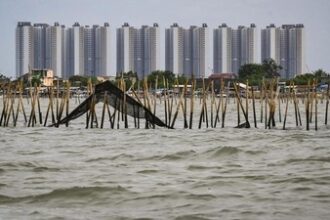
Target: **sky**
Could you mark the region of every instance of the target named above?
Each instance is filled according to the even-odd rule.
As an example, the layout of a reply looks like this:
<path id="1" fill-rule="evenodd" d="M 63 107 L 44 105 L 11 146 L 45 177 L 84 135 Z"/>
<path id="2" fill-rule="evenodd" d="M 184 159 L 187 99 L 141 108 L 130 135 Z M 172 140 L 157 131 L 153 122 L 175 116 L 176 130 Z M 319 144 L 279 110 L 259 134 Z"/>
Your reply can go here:
<path id="1" fill-rule="evenodd" d="M 175 22 L 181 26 L 187 28 L 191 25 L 201 25 L 207 23 L 211 34 L 213 29 L 224 23 L 233 28 L 242 25 L 249 26 L 251 22 L 256 24 L 259 30 L 273 22 L 277 27 L 283 24 L 296 24 L 301 23 L 305 25 L 306 39 L 306 69 L 311 72 L 320 69 L 330 72 L 330 0 L 325 0 L 201 0 L 0 0 L 0 73 L 15 78 L 15 29 L 18 21 L 29 21 L 33 23 L 46 23 L 51 24 L 58 22 L 68 27 L 73 25 L 76 21 L 83 25 L 102 24 L 109 21 L 112 33 L 112 51 L 111 64 L 115 67 L 115 30 L 126 22 L 132 26 L 137 27 L 158 23 L 161 29 L 162 68 L 164 68 L 164 55 L 165 29 Z"/>

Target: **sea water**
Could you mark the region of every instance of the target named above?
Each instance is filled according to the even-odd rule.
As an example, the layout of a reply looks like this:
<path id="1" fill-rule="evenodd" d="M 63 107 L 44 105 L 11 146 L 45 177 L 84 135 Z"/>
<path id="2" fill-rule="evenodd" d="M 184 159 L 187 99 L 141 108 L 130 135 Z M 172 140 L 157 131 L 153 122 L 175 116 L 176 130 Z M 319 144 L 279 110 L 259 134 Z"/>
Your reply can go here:
<path id="1" fill-rule="evenodd" d="M 71 123 L 68 127 L 62 126 L 58 128 L 38 126 L 29 128 L 22 125 L 15 127 L 0 127 L 0 219 L 252 219 L 330 219 L 330 130 L 324 123 L 324 104 L 319 106 L 319 126 L 316 132 L 311 124 L 311 130 L 307 132 L 304 126 L 296 127 L 292 110 L 287 121 L 288 130 L 282 130 L 282 124 L 278 123 L 275 129 L 265 129 L 258 112 L 258 128 L 254 128 L 252 119 L 250 129 L 233 129 L 237 122 L 236 105 L 232 100 L 228 107 L 225 128 L 209 128 L 203 123 L 202 129 L 197 129 L 200 107 L 195 109 L 194 129 L 183 129 L 182 115 L 178 119 L 175 129 L 158 128 L 154 129 L 135 129 L 130 121 L 130 129 L 110 129 L 108 121 L 103 129 L 85 129 L 85 116 Z M 302 104 L 300 115 L 304 116 Z M 249 117 L 253 117 L 250 110 Z"/>

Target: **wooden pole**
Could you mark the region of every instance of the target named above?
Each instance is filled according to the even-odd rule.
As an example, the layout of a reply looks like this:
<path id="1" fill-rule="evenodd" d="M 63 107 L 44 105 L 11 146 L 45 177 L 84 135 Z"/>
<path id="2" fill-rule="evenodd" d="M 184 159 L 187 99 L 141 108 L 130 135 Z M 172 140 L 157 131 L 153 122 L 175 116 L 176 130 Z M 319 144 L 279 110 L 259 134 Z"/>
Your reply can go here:
<path id="1" fill-rule="evenodd" d="M 260 122 L 263 123 L 263 106 L 265 94 L 265 86 L 264 77 L 262 80 L 260 95 Z"/>
<path id="2" fill-rule="evenodd" d="M 249 113 L 248 107 L 249 93 L 249 83 L 247 79 L 246 82 L 246 92 L 245 90 L 246 94 L 246 101 L 245 99 L 246 103 L 245 102 L 246 106 L 245 109 L 246 113 L 246 117 L 248 118 L 248 111 Z"/>
<path id="3" fill-rule="evenodd" d="M 314 122 L 315 126 L 315 130 L 318 130 L 318 120 L 317 116 L 318 112 L 318 100 L 316 88 L 316 84 L 314 80 L 314 98 L 315 96 L 314 100 L 315 104 L 314 110 L 315 108 L 315 124 Z"/>
<path id="4" fill-rule="evenodd" d="M 237 106 L 237 126 L 240 126 L 240 104 L 238 99 L 239 99 L 240 94 L 240 90 L 239 86 L 238 89 L 235 82 L 234 85 L 233 83 L 234 87 L 236 93 L 235 92 L 237 100 L 236 106 L 237 104 L 236 108 Z M 236 90 L 238 90 L 238 92 L 236 92 Z"/>
<path id="5" fill-rule="evenodd" d="M 195 81 L 193 75 L 192 76 L 192 89 L 191 93 L 190 108 L 190 116 L 189 129 L 192 129 L 193 120 L 194 108 L 194 94 L 196 82 Z"/>
<path id="6" fill-rule="evenodd" d="M 309 114 L 310 106 L 310 82 L 308 82 L 307 98 L 305 105 L 306 111 L 305 109 L 306 113 L 306 130 L 309 130 L 309 126 L 310 120 L 309 121 L 310 112 Z"/>
<path id="7" fill-rule="evenodd" d="M 107 91 L 105 91 L 104 95 L 103 106 L 101 118 L 101 121 L 100 128 L 103 129 L 105 114 L 106 107 L 108 103 L 107 102 Z"/>
<path id="8" fill-rule="evenodd" d="M 226 95 L 224 107 L 222 109 L 222 123 L 221 127 L 224 128 L 225 119 L 226 113 L 227 105 L 229 98 L 229 94 L 230 82 L 228 82 L 227 90 L 227 94 Z"/>
<path id="9" fill-rule="evenodd" d="M 325 117 L 325 125 L 327 125 L 328 121 L 328 113 L 329 99 L 329 94 L 330 80 L 330 75 L 328 75 L 328 82 L 327 93 L 326 97 L 327 96 L 326 104 Z"/>
<path id="10" fill-rule="evenodd" d="M 290 97 L 286 96 L 286 103 L 285 112 L 283 124 L 283 130 L 285 130 L 286 123 L 287 117 L 288 108 L 289 98 Z"/>
<path id="11" fill-rule="evenodd" d="M 255 103 L 255 98 L 254 91 L 253 87 L 251 87 L 252 97 L 253 112 L 254 124 L 255 128 L 257 128 L 256 112 Z"/>
<path id="12" fill-rule="evenodd" d="M 69 114 L 69 108 L 70 94 L 70 89 L 71 85 L 69 81 L 67 84 L 67 88 L 66 99 L 65 97 L 66 101 L 66 118 Z M 66 123 L 66 127 L 68 127 L 68 122 L 69 124 L 68 120 Z"/>
<path id="13" fill-rule="evenodd" d="M 242 104 L 240 97 L 238 92 L 236 83 L 234 83 L 234 87 L 237 99 L 238 102 L 240 107 L 241 107 L 242 112 L 245 118 L 246 123 L 245 124 L 245 128 L 250 128 L 250 126 L 248 118 Z M 240 125 L 239 126 L 240 128 Z"/>

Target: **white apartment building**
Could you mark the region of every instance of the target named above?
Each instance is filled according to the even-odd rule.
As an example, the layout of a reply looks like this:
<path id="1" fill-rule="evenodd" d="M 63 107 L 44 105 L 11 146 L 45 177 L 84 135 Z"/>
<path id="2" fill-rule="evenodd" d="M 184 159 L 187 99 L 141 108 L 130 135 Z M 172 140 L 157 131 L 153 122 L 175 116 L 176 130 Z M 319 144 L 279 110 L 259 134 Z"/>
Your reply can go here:
<path id="1" fill-rule="evenodd" d="M 165 30 L 165 69 L 171 71 L 176 75 L 180 74 L 180 75 L 184 73 L 184 29 L 181 27 L 176 23 L 174 23 L 170 28 Z"/>
<path id="2" fill-rule="evenodd" d="M 142 79 L 149 75 L 152 72 L 160 68 L 160 32 L 158 24 L 156 23 L 151 27 L 145 25 L 138 29 L 131 27 L 126 22 L 121 28 L 117 29 L 117 74 L 124 72 L 130 72 L 128 71 L 136 72 L 139 79 Z"/>
<path id="3" fill-rule="evenodd" d="M 147 26 L 144 30 L 144 35 L 143 39 L 144 43 L 143 42 L 144 47 L 143 48 L 144 58 L 143 71 L 140 72 L 138 71 L 139 78 L 142 79 L 154 71 L 159 70 L 160 70 L 160 31 L 159 27 L 157 23 L 154 23 L 152 27 Z"/>
<path id="4" fill-rule="evenodd" d="M 289 63 L 288 74 L 290 78 L 300 74 L 304 74 L 306 72 L 305 55 L 305 32 L 304 27 L 302 24 L 298 24 L 294 27 L 296 28 L 291 28 L 289 31 Z"/>
<path id="5" fill-rule="evenodd" d="M 135 46 L 135 38 L 136 32 L 134 28 L 130 27 L 128 23 L 124 23 L 122 27 L 117 29 L 117 74 L 118 74 L 131 71 L 135 72 L 134 64 Z"/>
<path id="6" fill-rule="evenodd" d="M 34 47 L 33 51 L 34 57 L 34 63 L 33 68 L 38 69 L 45 69 L 46 67 L 46 58 L 45 60 L 46 54 L 46 29 L 48 26 L 48 24 L 41 23 L 37 23 L 33 25 L 33 38 L 34 44 L 33 42 Z"/>
<path id="7" fill-rule="evenodd" d="M 65 27 L 58 24 L 60 23 L 56 22 L 55 22 L 53 26 L 50 26 L 46 28 L 46 59 L 45 57 L 46 68 L 49 69 L 53 70 L 54 75 L 60 78 L 64 77 L 64 66 L 65 68 L 64 61 L 64 35 Z"/>
<path id="8" fill-rule="evenodd" d="M 213 68 L 215 73 L 231 73 L 232 71 L 232 60 L 233 62 L 232 53 L 232 49 L 233 33 L 232 29 L 225 24 L 220 25 L 217 29 L 214 29 L 213 36 L 213 60 L 214 60 L 213 64 Z"/>
<path id="9" fill-rule="evenodd" d="M 188 77 L 195 76 L 193 77 L 199 78 L 207 76 L 212 70 L 209 64 L 210 53 L 209 46 L 209 31 L 207 25 L 203 23 L 202 27 L 192 26 L 188 29 L 180 28 L 176 22 L 168 29 L 166 29 L 165 36 L 165 69 L 173 72 L 178 75 L 184 74 Z"/>
<path id="10" fill-rule="evenodd" d="M 210 56 L 209 35 L 209 30 L 207 24 L 203 23 L 201 27 L 197 27 L 193 29 L 193 52 L 192 50 L 193 58 L 193 67 L 192 74 L 193 72 L 195 78 L 203 78 L 208 76 L 212 72 L 212 68 L 209 64 Z"/>
<path id="11" fill-rule="evenodd" d="M 283 68 L 280 72 L 281 77 L 288 79 L 295 77 L 297 75 L 306 73 L 305 48 L 305 32 L 303 24 L 292 25 L 294 24 L 289 24 L 287 25 L 283 25 L 276 30 L 279 32 L 279 41 L 276 41 L 276 48 L 279 49 L 279 62 L 276 58 L 275 61 Z M 270 43 L 264 47 L 270 47 Z"/>
<path id="12" fill-rule="evenodd" d="M 95 29 L 99 26 L 95 25 L 94 25 L 91 27 L 87 25 L 83 28 L 84 32 L 84 75 L 87 76 L 95 76 Z"/>
<path id="13" fill-rule="evenodd" d="M 73 27 L 68 29 L 68 33 L 69 35 L 67 39 L 68 41 L 69 39 L 68 45 L 69 43 L 69 69 L 67 72 L 67 76 L 69 77 L 75 75 L 85 76 L 84 75 L 85 66 L 84 63 L 84 51 L 84 28 L 77 22 L 72 26 Z"/>
<path id="14" fill-rule="evenodd" d="M 250 27 L 243 27 L 241 30 L 241 65 L 255 63 L 259 63 L 258 56 L 258 34 L 256 26 L 253 24 L 251 24 Z"/>
<path id="15" fill-rule="evenodd" d="M 281 32 L 280 28 L 277 28 L 274 24 L 270 24 L 270 25 L 265 28 L 267 29 L 262 29 L 261 32 L 261 61 L 272 59 L 278 64 L 280 64 L 280 32 Z"/>
<path id="16" fill-rule="evenodd" d="M 110 27 L 108 23 L 104 23 L 104 26 L 94 25 L 92 27 L 88 26 L 84 26 L 84 76 L 104 76 L 110 74 L 110 38 L 111 34 L 110 31 Z"/>
<path id="17" fill-rule="evenodd" d="M 16 29 L 16 37 L 16 77 L 19 77 L 29 72 L 29 68 L 33 68 L 34 62 L 34 55 L 33 51 L 34 47 L 33 34 L 33 28 L 30 22 L 18 22 Z"/>
<path id="18" fill-rule="evenodd" d="M 98 76 L 103 76 L 110 75 L 111 61 L 110 63 L 111 53 L 111 46 L 110 42 L 111 38 L 111 33 L 109 23 L 104 23 L 104 26 L 98 26 L 95 30 L 95 75 Z"/>

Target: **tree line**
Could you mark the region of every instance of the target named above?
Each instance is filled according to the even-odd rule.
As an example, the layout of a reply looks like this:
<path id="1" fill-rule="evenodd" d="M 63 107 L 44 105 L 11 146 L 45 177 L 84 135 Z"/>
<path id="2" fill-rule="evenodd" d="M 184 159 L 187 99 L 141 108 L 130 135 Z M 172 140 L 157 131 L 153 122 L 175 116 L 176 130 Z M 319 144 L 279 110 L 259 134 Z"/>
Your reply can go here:
<path id="1" fill-rule="evenodd" d="M 261 64 L 246 64 L 241 66 L 238 73 L 237 80 L 243 82 L 248 81 L 250 85 L 259 86 L 264 79 L 269 79 L 278 78 L 282 81 L 285 81 L 288 85 L 292 82 L 298 85 L 306 85 L 314 81 L 314 79 L 316 83 L 328 83 L 330 74 L 321 69 L 319 69 L 311 73 L 307 73 L 295 76 L 293 79 L 280 79 L 280 72 L 282 67 L 276 63 L 272 58 L 268 60 L 264 60 Z M 153 72 L 147 76 L 147 82 L 149 87 L 154 88 L 156 87 L 156 83 L 158 88 L 164 88 L 168 87 L 171 88 L 177 84 L 184 84 L 187 82 L 191 83 L 191 78 L 183 75 L 177 75 L 170 71 L 157 70 Z M 126 88 L 129 88 L 134 85 L 134 88 L 143 87 L 143 79 L 139 79 L 137 73 L 132 71 L 119 73 L 113 82 L 115 83 L 122 79 L 124 79 L 126 83 Z M 90 82 L 94 84 L 100 83 L 97 77 L 81 76 L 73 76 L 69 78 L 69 80 L 72 86 L 86 86 Z M 0 84 L 9 83 L 11 79 L 0 73 Z"/>

